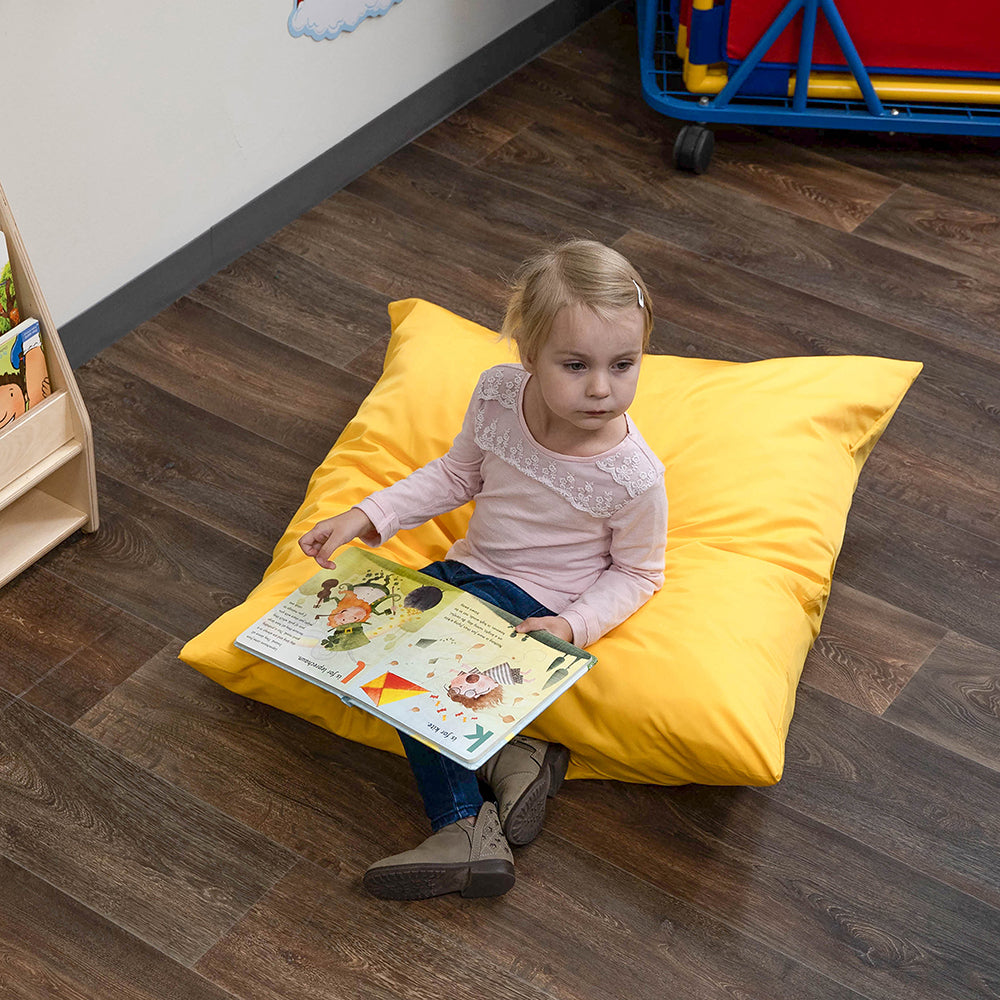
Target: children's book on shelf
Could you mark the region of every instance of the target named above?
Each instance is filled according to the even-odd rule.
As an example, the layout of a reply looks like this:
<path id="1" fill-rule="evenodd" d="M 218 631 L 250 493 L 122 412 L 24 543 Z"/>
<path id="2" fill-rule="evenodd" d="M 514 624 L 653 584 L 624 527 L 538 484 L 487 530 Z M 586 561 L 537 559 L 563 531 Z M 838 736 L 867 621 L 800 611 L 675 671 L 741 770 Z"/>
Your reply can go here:
<path id="1" fill-rule="evenodd" d="M 21 321 L 18 309 L 10 260 L 4 233 L 0 232 L 0 336 L 5 335 L 18 325 Z"/>
<path id="2" fill-rule="evenodd" d="M 4 427 L 44 400 L 50 394 L 51 388 L 38 320 L 26 319 L 0 335 L 0 428 Z"/>
<path id="3" fill-rule="evenodd" d="M 345 703 L 368 712 L 471 769 L 479 767 L 592 667 L 596 657 L 545 632 L 515 633 L 519 619 L 458 588 L 354 546 L 337 552 L 333 569 L 317 573 L 235 639 L 236 646 L 339 696 Z"/>

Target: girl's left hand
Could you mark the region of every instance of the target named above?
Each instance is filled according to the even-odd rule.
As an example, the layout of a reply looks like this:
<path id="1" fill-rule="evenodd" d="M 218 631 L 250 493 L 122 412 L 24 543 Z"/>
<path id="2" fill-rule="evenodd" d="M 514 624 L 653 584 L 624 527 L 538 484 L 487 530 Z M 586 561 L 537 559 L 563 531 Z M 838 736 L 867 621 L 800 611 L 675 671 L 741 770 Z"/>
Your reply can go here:
<path id="1" fill-rule="evenodd" d="M 567 642 L 573 643 L 573 634 L 569 622 L 564 618 L 555 616 L 537 617 L 525 619 L 515 630 L 520 633 L 525 633 L 544 630 Z"/>

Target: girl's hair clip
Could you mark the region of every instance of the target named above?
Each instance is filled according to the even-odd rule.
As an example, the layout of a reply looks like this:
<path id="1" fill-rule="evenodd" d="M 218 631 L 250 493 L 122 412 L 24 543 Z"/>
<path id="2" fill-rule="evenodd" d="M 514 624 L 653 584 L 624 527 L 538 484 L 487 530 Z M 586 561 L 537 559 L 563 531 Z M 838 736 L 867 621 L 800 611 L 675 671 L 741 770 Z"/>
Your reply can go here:
<path id="1" fill-rule="evenodd" d="M 644 308 L 645 305 L 643 293 L 640 287 L 634 279 L 630 279 L 632 280 L 637 292 L 638 304 L 639 308 Z"/>

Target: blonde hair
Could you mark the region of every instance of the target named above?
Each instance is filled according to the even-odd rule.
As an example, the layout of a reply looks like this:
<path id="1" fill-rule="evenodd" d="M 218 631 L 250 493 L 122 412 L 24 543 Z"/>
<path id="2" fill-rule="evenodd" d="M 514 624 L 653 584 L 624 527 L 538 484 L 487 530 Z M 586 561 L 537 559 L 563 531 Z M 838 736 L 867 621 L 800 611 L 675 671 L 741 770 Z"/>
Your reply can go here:
<path id="1" fill-rule="evenodd" d="M 511 291 L 501 333 L 515 343 L 522 358 L 533 358 L 546 341 L 557 313 L 566 306 L 584 305 L 606 321 L 613 313 L 630 307 L 639 308 L 643 313 L 643 350 L 647 348 L 653 324 L 652 303 L 644 282 L 627 259 L 616 250 L 592 240 L 573 239 L 533 255 L 520 267 L 511 284 Z"/>

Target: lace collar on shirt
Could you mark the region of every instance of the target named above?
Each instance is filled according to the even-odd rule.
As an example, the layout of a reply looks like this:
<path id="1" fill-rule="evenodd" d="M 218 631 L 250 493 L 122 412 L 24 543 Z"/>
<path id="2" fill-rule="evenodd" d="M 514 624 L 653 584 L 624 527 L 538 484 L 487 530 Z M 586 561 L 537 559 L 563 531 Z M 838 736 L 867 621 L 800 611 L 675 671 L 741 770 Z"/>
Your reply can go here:
<path id="1" fill-rule="evenodd" d="M 523 421 L 521 403 L 523 388 L 530 375 L 519 365 L 505 364 L 489 369 L 481 378 L 474 398 L 500 406 L 479 406 L 475 418 L 475 438 L 478 445 L 560 495 L 576 509 L 600 518 L 611 516 L 662 480 L 663 471 L 638 442 L 630 424 L 630 433 L 616 448 L 591 459 L 568 458 L 545 450 L 534 441 Z"/>

